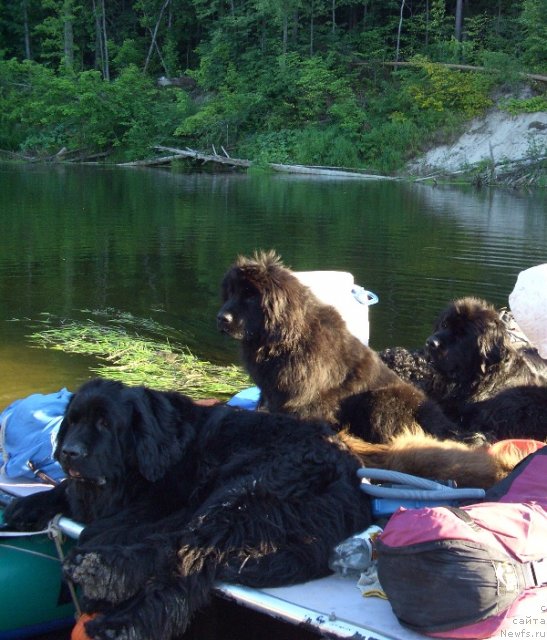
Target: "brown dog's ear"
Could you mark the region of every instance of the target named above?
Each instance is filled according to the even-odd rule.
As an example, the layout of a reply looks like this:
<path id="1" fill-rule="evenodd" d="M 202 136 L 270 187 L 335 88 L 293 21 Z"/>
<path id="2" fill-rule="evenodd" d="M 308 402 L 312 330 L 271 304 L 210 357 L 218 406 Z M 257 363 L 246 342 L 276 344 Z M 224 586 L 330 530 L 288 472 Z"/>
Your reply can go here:
<path id="1" fill-rule="evenodd" d="M 289 269 L 275 266 L 269 269 L 266 283 L 261 292 L 262 309 L 264 318 L 265 335 L 263 339 L 274 342 L 281 341 L 286 342 L 292 340 L 307 328 L 309 309 L 309 304 L 313 303 L 314 297 L 310 290 L 297 279 Z"/>
<path id="2" fill-rule="evenodd" d="M 189 443 L 193 439 L 195 431 L 190 423 L 185 422 L 184 416 L 180 415 L 180 408 L 173 405 L 171 395 L 159 392 L 142 387 L 133 388 L 131 402 L 133 408 L 132 426 L 134 431 L 135 451 L 139 471 L 149 481 L 154 482 L 164 477 L 170 468 L 181 461 Z M 190 400 L 186 401 L 191 404 Z"/>

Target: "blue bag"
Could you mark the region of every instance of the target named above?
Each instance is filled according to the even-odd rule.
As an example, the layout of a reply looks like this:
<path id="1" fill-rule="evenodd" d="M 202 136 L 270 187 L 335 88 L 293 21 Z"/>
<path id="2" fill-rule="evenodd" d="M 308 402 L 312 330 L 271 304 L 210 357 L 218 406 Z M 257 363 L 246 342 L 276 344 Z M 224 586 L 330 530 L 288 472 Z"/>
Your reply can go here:
<path id="1" fill-rule="evenodd" d="M 58 481 L 64 478 L 64 474 L 59 464 L 53 457 L 57 433 L 67 405 L 72 393 L 64 388 L 57 392 L 48 394 L 33 394 L 25 398 L 14 401 L 0 413 L 0 449 L 2 453 L 3 461 L 1 468 L 2 473 L 9 478 L 17 478 L 36 479 L 41 474 Z"/>

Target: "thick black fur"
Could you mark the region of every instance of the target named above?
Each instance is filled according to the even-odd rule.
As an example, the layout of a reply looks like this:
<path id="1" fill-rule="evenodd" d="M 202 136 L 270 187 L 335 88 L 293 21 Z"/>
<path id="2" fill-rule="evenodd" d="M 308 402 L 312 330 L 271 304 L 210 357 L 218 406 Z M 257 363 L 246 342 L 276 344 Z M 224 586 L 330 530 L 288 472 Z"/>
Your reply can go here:
<path id="1" fill-rule="evenodd" d="M 286 585 L 328 574 L 328 555 L 336 543 L 370 524 L 369 501 L 360 488 L 356 472 L 361 463 L 325 423 L 298 421 L 290 416 L 197 405 L 185 396 L 98 379 L 88 382 L 72 397 L 61 425 L 55 454 L 69 478 L 52 490 L 15 501 L 4 511 L 7 524 L 22 529 L 42 527 L 59 511 L 86 524 L 78 546 L 65 562 L 65 573 L 82 587 L 86 609 L 100 614 L 85 625 L 90 637 L 103 640 L 167 640 L 181 634 L 195 610 L 206 603 L 216 579 L 258 587 Z"/>
<path id="2" fill-rule="evenodd" d="M 426 352 L 425 348 L 413 350 L 398 346 L 387 348 L 378 352 L 382 361 L 402 379 L 417 386 L 431 398 L 442 399 L 446 393 L 447 382 L 443 375 L 439 374 L 433 365 Z"/>
<path id="3" fill-rule="evenodd" d="M 337 427 L 348 426 L 352 434 L 371 442 L 385 442 L 397 433 L 418 423 L 429 433 L 442 437 L 454 435 L 454 426 L 444 415 L 438 406 L 416 387 L 403 381 L 381 361 L 377 353 L 360 342 L 349 330 L 337 310 L 323 303 L 285 267 L 274 252 L 256 254 L 253 258 L 240 257 L 224 276 L 221 289 L 223 304 L 217 316 L 218 329 L 240 341 L 244 366 L 261 391 L 261 402 L 270 411 L 292 414 L 302 418 L 323 418 Z"/>
<path id="4" fill-rule="evenodd" d="M 461 421 L 468 430 L 479 428 L 490 440 L 499 440 L 509 438 L 530 438 L 542 441 L 547 441 L 547 386 L 517 386 L 503 390 L 491 397 L 477 402 L 467 404 L 463 409 Z"/>

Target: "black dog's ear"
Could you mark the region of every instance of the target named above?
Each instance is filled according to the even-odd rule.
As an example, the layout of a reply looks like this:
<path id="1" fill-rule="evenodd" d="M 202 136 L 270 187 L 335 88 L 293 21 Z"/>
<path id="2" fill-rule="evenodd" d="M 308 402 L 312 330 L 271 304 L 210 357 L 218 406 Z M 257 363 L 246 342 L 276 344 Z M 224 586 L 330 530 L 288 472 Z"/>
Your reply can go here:
<path id="1" fill-rule="evenodd" d="M 506 359 L 510 347 L 508 345 L 509 338 L 505 329 L 501 322 L 490 322 L 483 332 L 482 330 L 477 337 L 478 341 L 478 347 L 480 358 L 480 367 L 482 372 L 485 373 L 488 367 L 499 364 Z"/>
<path id="2" fill-rule="evenodd" d="M 68 429 L 69 423 L 67 418 L 69 411 L 71 405 L 76 394 L 72 394 L 65 408 L 63 418 L 59 427 L 55 440 L 55 445 L 53 453 L 53 456 L 55 460 L 59 461 L 60 451 Z"/>
<path id="3" fill-rule="evenodd" d="M 185 452 L 195 432 L 191 424 L 180 413 L 183 407 L 175 407 L 170 394 L 162 393 L 142 387 L 133 388 L 132 400 L 133 410 L 132 426 L 134 431 L 135 449 L 139 471 L 149 481 L 154 482 L 162 478 L 172 466 L 182 461 Z M 191 404 L 190 400 L 186 401 Z"/>

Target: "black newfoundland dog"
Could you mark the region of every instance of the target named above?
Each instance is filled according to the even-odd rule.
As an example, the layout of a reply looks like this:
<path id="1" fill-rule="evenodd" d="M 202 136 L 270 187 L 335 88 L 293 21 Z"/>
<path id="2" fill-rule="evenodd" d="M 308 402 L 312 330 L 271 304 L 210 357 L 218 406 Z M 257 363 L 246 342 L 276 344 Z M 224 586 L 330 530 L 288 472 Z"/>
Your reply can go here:
<path id="1" fill-rule="evenodd" d="M 382 361 L 402 379 L 417 386 L 431 398 L 442 399 L 446 392 L 447 382 L 442 375 L 437 372 L 426 352 L 425 348 L 411 350 L 404 347 L 397 346 L 386 348 L 377 352 Z"/>
<path id="2" fill-rule="evenodd" d="M 514 340 L 507 319 L 487 301 L 472 296 L 454 300 L 442 310 L 422 350 L 410 351 L 400 348 L 387 349 L 380 354 L 384 362 L 404 379 L 416 384 L 429 396 L 435 399 L 450 418 L 461 423 L 466 431 L 471 430 L 485 432 L 495 439 L 515 437 L 547 438 L 545 420 L 541 418 L 545 412 L 545 392 L 534 387 L 547 387 L 547 364 L 530 345 Z M 519 387 L 518 391 L 510 392 L 512 387 Z"/>
<path id="3" fill-rule="evenodd" d="M 529 355 L 514 346 L 507 326 L 496 309 L 484 300 L 471 297 L 466 297 L 449 304 L 439 315 L 432 334 L 426 339 L 426 352 L 437 374 L 445 380 L 446 392 L 441 402 L 446 406 L 450 405 L 457 411 L 467 402 L 484 400 L 509 387 L 525 385 L 547 385 L 546 368 L 543 372 L 540 365 L 534 363 Z"/>
<path id="4" fill-rule="evenodd" d="M 240 341 L 244 366 L 261 391 L 261 404 L 270 411 L 287 413 L 303 418 L 322 418 L 339 428 L 347 425 L 352 434 L 371 442 L 386 442 L 395 434 L 418 423 L 426 432 L 442 437 L 454 435 L 455 428 L 435 403 L 416 387 L 402 380 L 382 362 L 377 353 L 360 342 L 349 330 L 336 308 L 323 303 L 285 267 L 274 252 L 256 254 L 253 258 L 240 257 L 224 276 L 221 287 L 223 304 L 217 316 L 217 325 L 220 330 Z"/>
<path id="5" fill-rule="evenodd" d="M 547 386 L 535 386 L 531 385 L 510 387 L 501 391 L 490 398 L 467 404 L 462 411 L 461 423 L 468 429 L 477 428 L 484 432 L 489 439 L 494 440 L 513 438 L 532 438 L 543 442 L 547 441 Z"/>
<path id="6" fill-rule="evenodd" d="M 298 422 L 290 416 L 198 405 L 183 395 L 97 379 L 87 383 L 72 397 L 60 428 L 55 454 L 69 478 L 49 491 L 17 500 L 8 505 L 4 515 L 7 524 L 19 529 L 42 528 L 59 511 L 86 524 L 78 545 L 65 561 L 65 573 L 83 588 L 85 610 L 100 613 L 85 625 L 90 637 L 103 640 L 165 640 L 182 634 L 192 614 L 207 601 L 216 579 L 258 587 L 284 585 L 327 575 L 329 552 L 340 540 L 370 525 L 370 506 L 356 475 L 360 462 L 328 426 L 320 422 Z"/>

